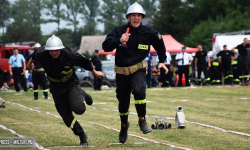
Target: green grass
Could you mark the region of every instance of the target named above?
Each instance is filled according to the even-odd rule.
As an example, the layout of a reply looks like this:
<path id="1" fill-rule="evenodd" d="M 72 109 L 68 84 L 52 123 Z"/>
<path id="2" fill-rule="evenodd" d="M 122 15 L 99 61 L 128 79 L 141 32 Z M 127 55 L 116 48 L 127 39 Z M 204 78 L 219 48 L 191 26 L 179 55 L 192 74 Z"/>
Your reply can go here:
<path id="1" fill-rule="evenodd" d="M 147 89 L 147 101 L 155 101 L 147 104 L 147 116 L 159 116 L 174 117 L 175 115 L 177 106 L 183 106 L 186 119 L 191 122 L 196 122 L 216 126 L 224 129 L 246 133 L 250 134 L 250 113 L 249 109 L 250 99 L 238 99 L 236 98 L 250 97 L 249 87 L 240 87 L 218 88 L 215 86 L 210 86 L 197 89 L 191 89 L 173 88 L 170 90 L 155 90 Z M 6 103 L 6 108 L 0 109 L 0 123 L 22 135 L 29 137 L 35 137 L 38 144 L 46 147 L 74 145 L 79 145 L 79 140 L 70 129 L 65 126 L 61 119 L 44 113 L 49 112 L 53 114 L 59 115 L 55 109 L 53 100 L 43 100 L 42 93 L 40 90 L 39 97 L 42 100 L 33 101 L 33 93 L 29 92 L 25 93 L 21 92 L 22 95 L 15 95 L 15 92 L 0 92 L 0 97 L 8 101 L 21 104 L 27 107 L 42 111 L 42 113 L 35 112 L 10 103 Z M 129 133 L 144 137 L 153 140 L 160 142 L 174 145 L 180 147 L 185 147 L 193 149 L 249 149 L 250 145 L 249 141 L 249 137 L 221 131 L 190 123 L 186 123 L 186 130 L 175 129 L 175 125 L 174 120 L 168 120 L 172 125 L 173 129 L 161 130 L 155 130 L 148 134 L 142 134 L 137 125 L 138 117 L 131 114 L 129 117 L 130 124 Z M 90 89 L 86 89 L 92 96 L 95 103 L 104 102 L 113 102 L 113 104 L 104 105 L 91 105 L 97 109 L 89 108 L 83 115 L 75 115 L 88 135 L 88 141 L 90 146 L 96 147 L 87 149 L 172 149 L 174 148 L 151 142 L 146 144 L 134 145 L 114 145 L 106 146 L 107 143 L 118 143 L 118 132 L 96 125 L 91 124 L 86 121 L 102 124 L 111 128 L 120 129 L 120 120 L 118 112 L 112 111 L 102 110 L 102 108 L 113 110 L 117 110 L 118 104 L 115 92 L 93 93 L 94 91 Z M 0 137 L 11 137 L 15 135 L 6 130 L 0 129 Z M 129 136 L 127 142 L 146 142 L 145 140 L 135 137 Z M 147 117 L 147 121 L 149 126 L 156 120 L 151 117 Z M 136 112 L 134 104 L 130 104 L 130 112 Z M 193 101 L 181 102 L 170 102 L 174 100 L 188 100 Z M 10 123 L 31 122 L 31 124 L 12 124 Z M 219 100 L 204 100 L 206 99 L 221 99 Z M 133 102 L 133 95 L 131 95 L 131 102 Z M 61 148 L 52 148 L 55 149 L 63 149 Z M 65 149 L 73 149 L 71 148 L 62 148 Z M 83 149 L 81 148 L 73 148 L 76 149 Z"/>

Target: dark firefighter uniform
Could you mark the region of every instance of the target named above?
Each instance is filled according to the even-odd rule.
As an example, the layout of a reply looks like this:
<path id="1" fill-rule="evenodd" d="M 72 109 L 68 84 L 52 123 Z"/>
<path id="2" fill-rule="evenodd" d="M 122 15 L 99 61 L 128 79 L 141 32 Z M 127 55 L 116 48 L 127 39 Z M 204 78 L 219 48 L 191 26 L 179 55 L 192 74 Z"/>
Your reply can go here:
<path id="1" fill-rule="evenodd" d="M 210 70 L 211 70 L 212 75 L 211 79 L 212 78 L 211 84 L 212 83 L 214 85 L 219 85 L 221 82 L 221 74 L 219 61 L 216 59 L 212 61 L 211 64 Z"/>
<path id="2" fill-rule="evenodd" d="M 102 71 L 102 65 L 101 61 L 97 56 L 93 56 L 92 58 L 91 56 L 91 61 L 95 67 L 95 70 L 98 71 Z M 102 79 L 98 78 L 99 77 L 94 76 L 94 90 L 101 90 L 102 83 Z"/>
<path id="3" fill-rule="evenodd" d="M 33 69 L 32 76 L 32 81 L 34 85 L 34 100 L 37 100 L 38 98 L 38 85 L 42 86 L 43 90 L 43 92 L 45 99 L 48 99 L 48 91 L 47 87 L 46 80 L 45 72 L 41 65 L 38 61 L 35 61 L 34 64 L 35 68 Z M 32 57 L 34 53 L 29 56 Z M 34 51 L 36 51 L 35 49 Z"/>
<path id="4" fill-rule="evenodd" d="M 132 91 L 135 101 L 135 106 L 139 117 L 145 117 L 146 113 L 146 98 L 144 89 L 144 85 L 146 69 L 145 61 L 144 60 L 148 55 L 151 44 L 155 48 L 159 57 L 159 63 L 163 63 L 166 59 L 164 43 L 161 36 L 157 31 L 152 28 L 141 25 L 139 27 L 135 28 L 128 23 L 127 25 L 123 25 L 115 27 L 107 36 L 105 40 L 102 45 L 105 52 L 110 52 L 116 49 L 115 59 L 116 81 L 117 87 L 116 91 L 119 104 L 119 109 L 121 121 L 123 124 L 127 124 L 128 117 L 128 113 L 130 102 L 130 95 Z M 127 43 L 128 48 L 127 49 L 120 46 L 120 38 L 126 31 L 129 26 L 131 34 Z"/>
<path id="5" fill-rule="evenodd" d="M 221 64 L 222 72 L 224 76 L 224 82 L 225 80 L 224 85 L 225 83 L 228 84 L 232 84 L 233 80 L 233 77 L 231 64 L 232 56 L 233 58 L 234 54 L 232 51 L 228 50 L 224 51 L 225 50 L 221 51 L 217 54 L 217 57 L 219 57 L 220 55 L 221 59 Z"/>
<path id="6" fill-rule="evenodd" d="M 206 82 L 209 82 L 210 80 L 209 75 L 208 77 L 207 64 L 206 60 L 207 54 L 207 52 L 203 50 L 201 51 L 196 52 L 195 58 L 199 59 L 197 61 L 197 69 L 198 73 L 197 80 L 199 82 L 199 86 L 202 81 L 201 76 L 201 72 L 203 72 L 204 73 Z"/>
<path id="7" fill-rule="evenodd" d="M 76 75 L 73 66 L 79 66 L 87 70 L 93 71 L 93 68 L 91 63 L 88 59 L 77 53 L 72 51 L 70 48 L 66 47 L 62 49 L 60 54 L 58 58 L 54 58 L 50 55 L 48 50 L 43 47 L 36 49 L 33 55 L 32 59 L 39 62 L 47 74 L 47 76 L 50 81 L 50 92 L 52 93 L 56 108 L 58 112 L 61 116 L 65 124 L 73 130 L 74 134 L 79 136 L 85 134 L 82 128 L 74 116 L 73 117 L 72 110 L 76 114 L 83 114 L 86 109 L 86 104 L 84 100 L 87 98 L 85 94 L 86 94 L 84 90 L 82 90 L 79 84 L 79 80 Z"/>
<path id="8" fill-rule="evenodd" d="M 248 81 L 247 80 L 249 73 L 248 61 L 249 61 L 248 55 L 248 51 L 246 51 L 250 48 L 250 44 L 246 44 L 244 47 L 243 44 L 241 44 L 236 47 L 234 48 L 238 49 L 239 54 L 240 54 L 238 58 L 238 64 L 239 62 L 238 68 L 239 66 L 238 70 L 239 68 L 239 77 L 242 83 L 244 77 L 244 81 Z"/>
<path id="9" fill-rule="evenodd" d="M 238 62 L 238 58 L 237 58 L 231 63 L 233 75 L 233 82 L 238 84 L 240 81 L 239 77 Z"/>

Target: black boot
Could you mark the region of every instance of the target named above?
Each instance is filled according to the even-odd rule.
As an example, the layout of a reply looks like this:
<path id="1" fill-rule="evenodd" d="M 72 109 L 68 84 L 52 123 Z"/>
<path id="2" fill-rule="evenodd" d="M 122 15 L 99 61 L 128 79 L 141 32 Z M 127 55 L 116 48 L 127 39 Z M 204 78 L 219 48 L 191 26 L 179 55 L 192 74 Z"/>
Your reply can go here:
<path id="1" fill-rule="evenodd" d="M 38 92 L 34 92 L 34 99 L 32 100 L 38 100 Z"/>
<path id="2" fill-rule="evenodd" d="M 88 138 L 86 133 L 84 131 L 84 134 L 80 135 L 79 134 L 80 141 L 80 145 L 88 145 L 87 138 Z"/>
<path id="3" fill-rule="evenodd" d="M 43 92 L 45 99 L 48 99 L 48 92 Z"/>
<path id="4" fill-rule="evenodd" d="M 88 105 L 92 105 L 93 104 L 93 100 L 91 96 L 82 89 L 82 93 L 84 97 L 85 101 Z"/>
<path id="5" fill-rule="evenodd" d="M 141 120 L 140 118 L 138 122 L 139 124 L 141 132 L 142 130 L 144 135 L 145 134 L 146 134 L 152 131 L 152 130 L 147 124 L 146 119 Z"/>
<path id="6" fill-rule="evenodd" d="M 127 123 L 125 127 L 122 126 L 122 123 L 121 125 L 121 129 L 119 135 L 119 139 L 120 143 L 125 143 L 127 139 L 128 133 L 127 132 L 130 124 L 128 120 Z"/>

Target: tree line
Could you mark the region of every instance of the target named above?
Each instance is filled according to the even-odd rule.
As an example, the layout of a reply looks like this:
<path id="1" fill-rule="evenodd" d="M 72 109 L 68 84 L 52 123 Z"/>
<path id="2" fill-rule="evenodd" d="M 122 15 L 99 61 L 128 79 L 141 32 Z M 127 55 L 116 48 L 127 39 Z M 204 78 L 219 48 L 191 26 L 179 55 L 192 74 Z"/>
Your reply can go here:
<path id="1" fill-rule="evenodd" d="M 5 28 L 6 32 L 2 31 L 0 39 L 6 42 L 29 41 L 36 41 L 44 44 L 50 35 L 42 35 L 41 30 L 41 25 L 43 24 L 55 22 L 57 25 L 57 29 L 51 34 L 55 34 L 61 38 L 65 45 L 75 49 L 79 48 L 82 35 L 94 35 L 107 34 L 116 26 L 124 24 L 127 22 L 125 15 L 129 6 L 135 2 L 137 2 L 142 5 L 146 12 L 146 17 L 151 19 L 152 21 L 150 25 L 162 34 L 170 34 L 177 40 L 185 45 L 192 47 L 196 47 L 197 43 L 202 44 L 205 50 L 211 50 L 211 42 L 213 33 L 221 33 L 241 30 L 250 29 L 250 9 L 246 6 L 250 6 L 250 1 L 246 0 L 242 1 L 230 0 L 18 0 L 11 2 L 8 0 L 0 0 L 0 27 Z M 62 21 L 66 21 L 68 25 L 73 26 L 73 30 L 59 27 Z M 104 23 L 104 32 L 98 31 L 96 27 L 99 23 Z M 85 22 L 84 26 L 79 25 L 80 22 Z"/>

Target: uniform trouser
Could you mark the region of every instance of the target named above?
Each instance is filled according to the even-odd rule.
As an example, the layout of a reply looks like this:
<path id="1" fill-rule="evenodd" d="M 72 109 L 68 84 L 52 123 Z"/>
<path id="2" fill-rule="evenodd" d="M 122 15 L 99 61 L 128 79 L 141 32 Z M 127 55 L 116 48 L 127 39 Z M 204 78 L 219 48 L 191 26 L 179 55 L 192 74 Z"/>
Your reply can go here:
<path id="1" fill-rule="evenodd" d="M 116 74 L 116 85 L 117 83 L 116 95 L 119 102 L 118 106 L 120 115 L 121 122 L 124 124 L 127 124 L 129 107 L 130 105 L 130 97 L 131 91 L 134 96 L 135 102 L 135 106 L 137 111 L 138 117 L 145 117 L 146 113 L 146 98 L 144 88 L 144 84 L 146 69 L 144 68 L 145 69 L 140 69 L 132 74 L 130 75 L 128 75 Z"/>
<path id="2" fill-rule="evenodd" d="M 102 79 L 98 78 L 95 76 L 94 77 L 94 90 L 101 90 L 102 83 Z"/>
<path id="3" fill-rule="evenodd" d="M 212 82 L 214 84 L 220 84 L 221 80 L 220 78 L 221 74 L 219 68 L 220 67 L 214 67 L 212 71 L 213 72 L 212 79 L 213 79 Z"/>
<path id="4" fill-rule="evenodd" d="M 205 76 L 205 79 L 208 83 L 210 80 L 210 78 L 208 76 L 207 65 L 206 64 L 202 65 L 199 65 L 198 63 L 197 67 L 198 75 L 197 79 L 199 83 L 202 81 L 201 78 L 201 72 L 203 72 Z"/>
<path id="5" fill-rule="evenodd" d="M 248 56 L 244 56 L 240 55 L 238 59 L 239 66 L 238 64 L 239 70 L 239 76 L 240 80 L 243 80 L 244 77 L 246 79 L 244 80 L 245 82 L 248 77 L 249 72 L 248 61 L 248 59 L 249 61 Z"/>
<path id="6" fill-rule="evenodd" d="M 75 117 L 73 116 L 72 111 L 76 114 L 79 115 L 83 114 L 85 112 L 86 108 L 85 97 L 81 88 L 79 84 L 74 84 L 68 91 L 59 96 L 56 96 L 52 94 L 54 100 L 55 106 L 58 112 L 62 118 L 67 127 L 71 128 L 75 135 L 82 135 L 84 132 L 81 126 L 77 121 Z"/>
<path id="7" fill-rule="evenodd" d="M 184 65 L 186 66 L 178 66 L 179 78 L 179 84 L 177 85 L 182 86 L 182 78 L 183 72 L 185 74 L 186 86 L 187 86 L 191 85 L 189 83 L 189 65 Z"/>
<path id="8" fill-rule="evenodd" d="M 165 70 L 162 68 L 160 68 L 160 74 L 162 82 L 162 87 L 164 87 L 168 85 L 173 86 L 173 83 L 172 78 L 170 72 L 170 66 L 168 65 L 164 65 L 168 68 L 169 72 L 166 74 L 165 75 Z"/>
<path id="9" fill-rule="evenodd" d="M 224 85 L 225 83 L 228 84 L 232 84 L 233 81 L 233 77 L 231 64 L 222 64 L 222 72 L 224 76 Z"/>
<path id="10" fill-rule="evenodd" d="M 239 78 L 239 74 L 238 71 L 239 73 L 237 65 L 232 65 L 233 79 L 234 82 L 240 82 Z"/>
<path id="11" fill-rule="evenodd" d="M 43 89 L 43 93 L 46 98 L 48 95 L 48 91 L 46 81 L 45 72 L 43 71 L 39 72 L 33 71 L 32 76 L 32 81 L 34 85 L 34 97 L 36 97 L 37 99 L 38 95 L 38 85 L 41 85 Z"/>
<path id="12" fill-rule="evenodd" d="M 27 91 L 27 87 L 26 82 L 24 75 L 21 75 L 22 72 L 23 74 L 23 70 L 20 66 L 20 68 L 14 68 L 16 67 L 12 68 L 14 83 L 15 89 L 17 93 L 18 91 L 19 93 L 20 89 L 18 85 L 19 81 L 20 78 L 20 83 L 24 91 Z"/>
<path id="13" fill-rule="evenodd" d="M 146 76 L 146 82 L 148 86 L 151 86 L 151 82 L 152 72 L 151 66 L 148 66 L 148 72 Z"/>

